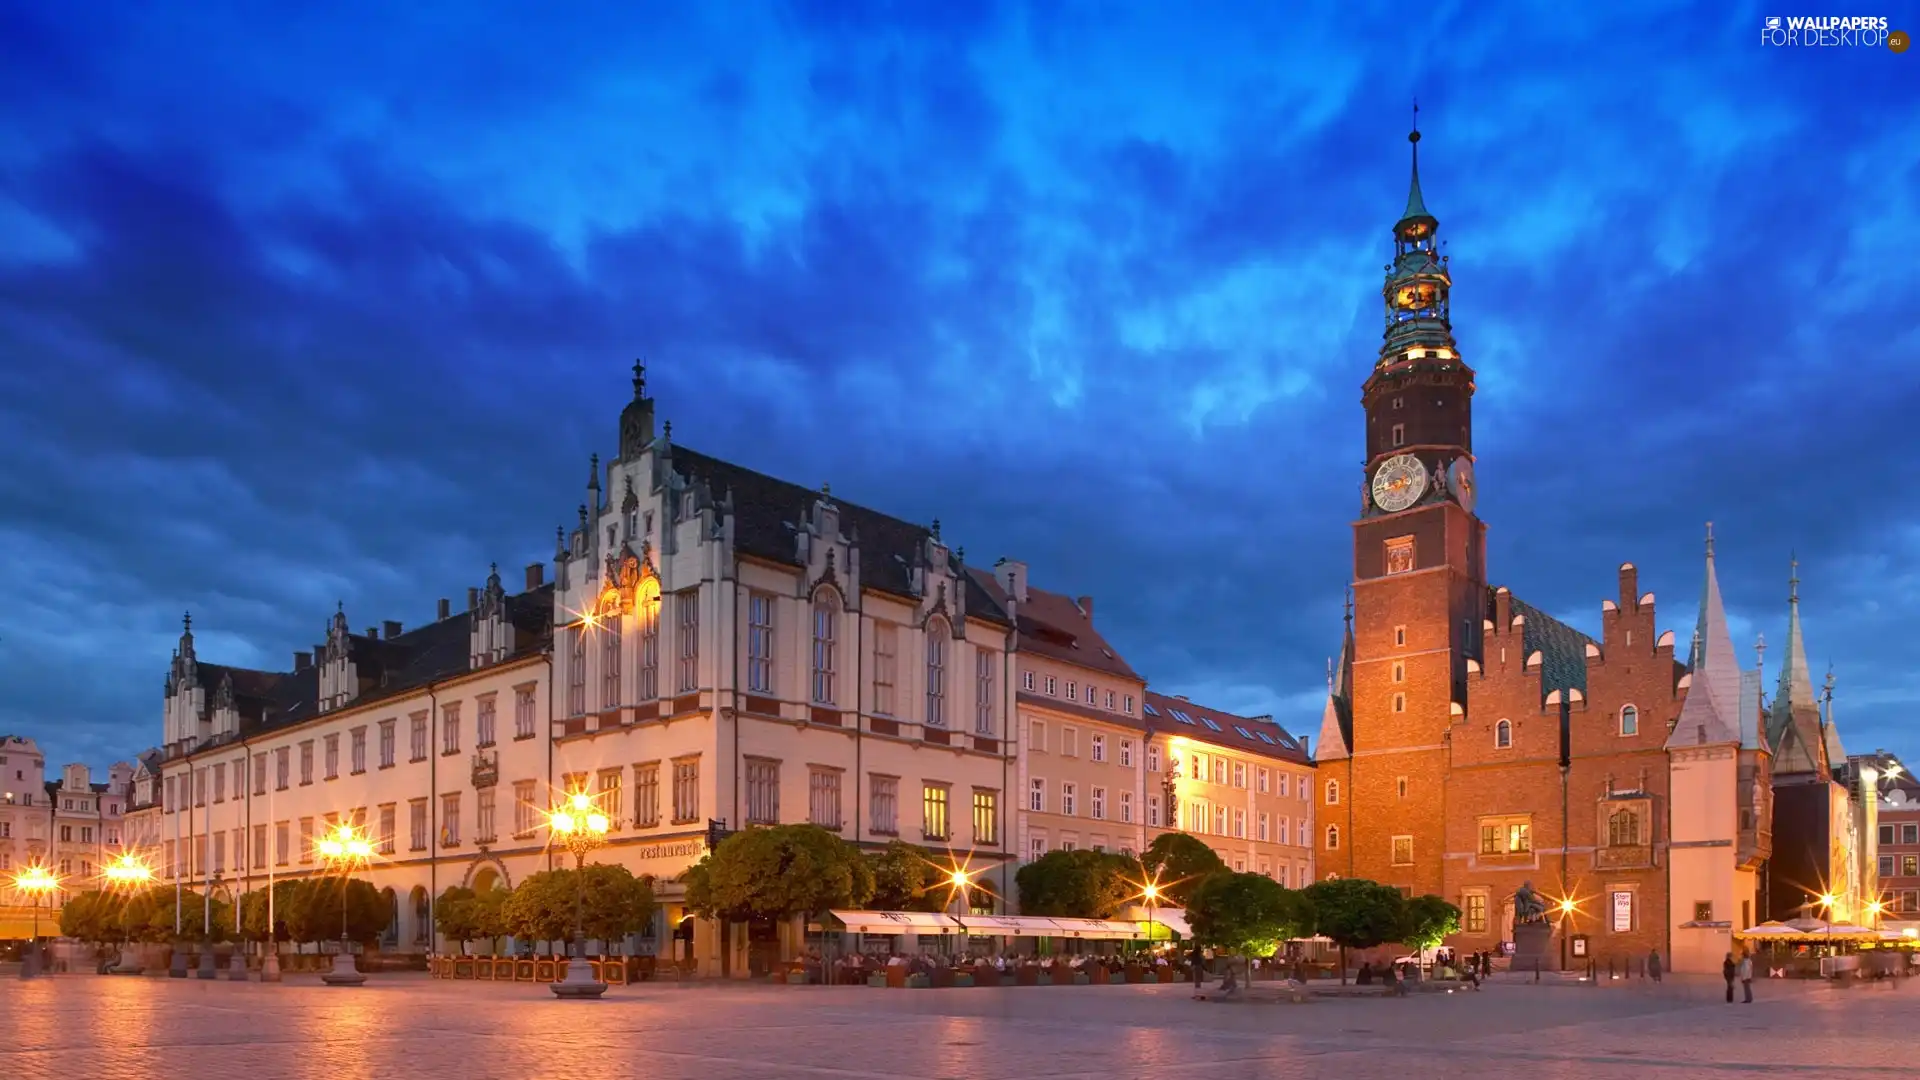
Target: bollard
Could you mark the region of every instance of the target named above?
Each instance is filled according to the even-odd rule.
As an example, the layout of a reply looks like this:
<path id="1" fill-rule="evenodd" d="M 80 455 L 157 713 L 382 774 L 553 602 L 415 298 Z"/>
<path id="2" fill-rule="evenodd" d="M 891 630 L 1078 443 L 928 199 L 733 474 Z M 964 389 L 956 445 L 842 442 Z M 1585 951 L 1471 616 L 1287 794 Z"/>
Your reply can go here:
<path id="1" fill-rule="evenodd" d="M 1540 982 L 1541 972 L 1540 963 L 1536 958 L 1534 970 L 1534 981 L 1536 984 Z"/>
<path id="2" fill-rule="evenodd" d="M 1613 958 L 1610 955 L 1609 960 L 1609 977 L 1610 981 L 1615 977 L 1614 962 Z"/>

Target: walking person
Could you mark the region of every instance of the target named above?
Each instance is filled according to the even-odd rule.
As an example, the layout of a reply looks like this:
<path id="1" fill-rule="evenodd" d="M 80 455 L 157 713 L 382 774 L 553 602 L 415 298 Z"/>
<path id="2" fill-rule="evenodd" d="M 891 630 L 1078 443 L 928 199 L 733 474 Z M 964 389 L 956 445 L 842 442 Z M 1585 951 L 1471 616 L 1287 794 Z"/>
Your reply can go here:
<path id="1" fill-rule="evenodd" d="M 1650 951 L 1646 968 L 1648 976 L 1656 983 L 1661 982 L 1662 972 L 1662 963 L 1660 955 L 1656 949 Z"/>
<path id="2" fill-rule="evenodd" d="M 1737 968 L 1737 974 L 1742 986 L 1744 997 L 1743 1003 L 1753 1003 L 1752 983 L 1753 979 L 1753 963 L 1751 953 L 1749 952 L 1742 955 Z"/>
<path id="3" fill-rule="evenodd" d="M 1193 987 L 1197 991 L 1203 987 L 1205 978 L 1205 955 L 1202 949 L 1196 944 L 1189 954 L 1190 971 Z"/>
<path id="4" fill-rule="evenodd" d="M 1734 984 L 1738 974 L 1738 968 L 1731 952 L 1727 952 L 1723 964 L 1723 975 L 1726 985 L 1726 992 L 1725 1001 L 1729 1004 L 1734 1003 Z"/>

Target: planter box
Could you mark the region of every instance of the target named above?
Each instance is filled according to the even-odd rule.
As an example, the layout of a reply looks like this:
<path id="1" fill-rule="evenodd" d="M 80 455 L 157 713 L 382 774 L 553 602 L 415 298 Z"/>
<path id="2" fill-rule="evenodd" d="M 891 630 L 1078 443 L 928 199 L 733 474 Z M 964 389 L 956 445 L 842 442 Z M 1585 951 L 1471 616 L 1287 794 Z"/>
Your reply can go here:
<path id="1" fill-rule="evenodd" d="M 1109 985 L 1124 985 L 1128 982 L 1125 974 L 1116 972 L 1109 974 L 1107 981 Z"/>
<path id="2" fill-rule="evenodd" d="M 905 981 L 906 988 L 930 988 L 931 983 L 927 975 L 921 974 L 908 975 Z"/>
<path id="3" fill-rule="evenodd" d="M 556 961 L 550 959 L 544 960 L 537 959 L 532 961 L 534 968 L 534 982 L 552 982 L 557 981 L 562 972 Z"/>
<path id="4" fill-rule="evenodd" d="M 1023 986 L 1036 986 L 1040 984 L 1041 970 L 1038 965 L 1030 964 L 1022 964 L 1014 973 L 1016 985 Z"/>
<path id="5" fill-rule="evenodd" d="M 952 985 L 956 987 L 972 987 L 976 984 L 973 974 L 963 973 L 954 974 Z"/>
<path id="6" fill-rule="evenodd" d="M 1157 984 L 1159 980 L 1156 972 L 1148 971 L 1143 973 L 1138 981 L 1143 984 Z"/>
<path id="7" fill-rule="evenodd" d="M 888 986 L 888 981 L 886 976 L 881 974 L 875 974 L 867 977 L 866 984 L 870 987 L 884 988 Z"/>
<path id="8" fill-rule="evenodd" d="M 906 988 L 908 976 L 905 965 L 888 965 L 885 970 L 885 976 L 886 985 L 890 988 Z"/>
<path id="9" fill-rule="evenodd" d="M 1073 978 L 1073 985 L 1090 985 L 1092 980 L 1086 973 L 1074 973 Z"/>
<path id="10" fill-rule="evenodd" d="M 972 977 L 975 985 L 982 987 L 999 987 L 1007 982 L 999 971 L 989 966 L 982 965 L 975 968 Z"/>
<path id="11" fill-rule="evenodd" d="M 955 974 L 951 969 L 943 967 L 937 967 L 926 977 L 930 986 L 938 988 L 949 988 L 956 985 Z"/>
<path id="12" fill-rule="evenodd" d="M 1074 985 L 1076 973 L 1070 968 L 1064 965 L 1056 965 L 1050 969 L 1051 978 L 1050 980 L 1053 985 Z"/>
<path id="13" fill-rule="evenodd" d="M 804 972 L 789 972 L 784 976 L 784 980 L 787 985 L 808 985 L 809 981 L 808 975 Z"/>
<path id="14" fill-rule="evenodd" d="M 458 980 L 475 978 L 476 962 L 469 958 L 458 958 L 453 961 L 453 978 Z"/>

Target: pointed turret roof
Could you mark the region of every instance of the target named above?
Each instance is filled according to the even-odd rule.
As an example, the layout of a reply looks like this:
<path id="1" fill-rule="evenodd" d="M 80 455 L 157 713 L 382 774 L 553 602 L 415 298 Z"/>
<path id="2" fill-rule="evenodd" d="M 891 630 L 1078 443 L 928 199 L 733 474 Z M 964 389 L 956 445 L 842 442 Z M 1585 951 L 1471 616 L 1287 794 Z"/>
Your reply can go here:
<path id="1" fill-rule="evenodd" d="M 1707 528 L 1705 577 L 1697 635 L 1698 641 L 1690 686 L 1682 711 L 1666 744 L 1670 748 L 1741 741 L 1740 709 L 1743 699 L 1741 673 L 1734 653 L 1715 570 L 1711 523 Z"/>
<path id="2" fill-rule="evenodd" d="M 1422 136 L 1418 128 L 1418 108 L 1416 100 L 1414 107 L 1414 125 L 1408 137 L 1411 148 L 1411 173 L 1409 194 L 1405 210 L 1397 225 L 1411 221 L 1438 223 L 1425 205 L 1418 170 L 1418 145 Z"/>
<path id="3" fill-rule="evenodd" d="M 1339 657 L 1330 665 L 1328 675 L 1328 694 L 1314 756 L 1316 761 L 1339 760 L 1351 756 L 1352 714 L 1350 692 L 1350 670 L 1353 656 L 1352 605 L 1348 598 L 1343 637 Z"/>
<path id="4" fill-rule="evenodd" d="M 1788 636 L 1786 654 L 1768 719 L 1768 738 L 1776 753 L 1775 768 L 1776 773 L 1820 772 L 1823 758 L 1833 761 L 1821 724 L 1819 699 L 1812 686 L 1798 607 L 1798 564 L 1796 558 L 1790 563 Z"/>

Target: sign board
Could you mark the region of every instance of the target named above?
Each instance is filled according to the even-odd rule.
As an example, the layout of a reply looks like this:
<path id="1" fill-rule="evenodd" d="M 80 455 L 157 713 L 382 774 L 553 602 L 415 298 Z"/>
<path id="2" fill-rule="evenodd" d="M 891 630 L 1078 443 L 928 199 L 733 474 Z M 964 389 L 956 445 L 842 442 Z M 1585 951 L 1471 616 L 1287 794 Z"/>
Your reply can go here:
<path id="1" fill-rule="evenodd" d="M 1612 894 L 1612 930 L 1619 933 L 1630 932 L 1633 927 L 1633 893 L 1629 891 L 1617 891 Z"/>
<path id="2" fill-rule="evenodd" d="M 1576 935 L 1571 938 L 1572 954 L 1575 958 L 1586 958 L 1588 954 L 1588 946 L 1589 940 L 1586 935 Z"/>

